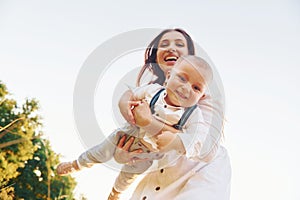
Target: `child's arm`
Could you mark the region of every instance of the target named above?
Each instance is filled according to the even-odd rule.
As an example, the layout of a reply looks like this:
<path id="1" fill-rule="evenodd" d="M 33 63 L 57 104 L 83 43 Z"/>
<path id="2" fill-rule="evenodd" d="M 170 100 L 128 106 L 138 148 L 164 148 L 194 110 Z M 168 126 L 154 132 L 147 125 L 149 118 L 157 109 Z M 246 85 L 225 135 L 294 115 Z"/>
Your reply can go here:
<path id="1" fill-rule="evenodd" d="M 160 133 L 162 132 L 160 131 L 170 131 L 176 133 L 178 132 L 178 130 L 159 121 L 152 116 L 150 111 L 149 104 L 145 102 L 140 101 L 144 98 L 143 95 L 137 95 L 137 96 L 130 90 L 129 90 L 124 93 L 120 99 L 119 104 L 119 108 L 122 115 L 125 119 L 127 121 L 130 123 L 138 126 L 141 127 L 150 134 L 152 135 L 156 135 Z M 145 115 L 145 113 L 147 114 L 149 115 Z"/>
<path id="2" fill-rule="evenodd" d="M 134 89 L 127 87 L 130 89 L 125 92 L 124 92 L 119 101 L 119 109 L 121 113 L 125 120 L 131 124 L 135 125 L 135 120 L 133 115 L 132 110 L 135 106 L 138 106 L 141 100 L 145 99 L 146 96 L 148 92 L 152 91 L 153 89 L 152 85 L 144 85 L 146 86 L 141 86 Z M 158 87 L 156 87 L 153 88 L 157 88 Z"/>
<path id="3" fill-rule="evenodd" d="M 135 120 L 134 117 L 132 113 L 132 107 L 139 103 L 139 101 L 134 101 L 133 98 L 133 94 L 132 90 L 127 90 L 121 97 L 119 101 L 119 109 L 122 115 L 127 122 L 131 124 L 135 124 Z"/>
<path id="4" fill-rule="evenodd" d="M 157 136 L 157 143 L 158 147 L 161 151 L 166 152 L 171 150 L 175 150 L 181 154 L 185 153 L 188 158 L 196 160 L 201 160 L 201 154 L 203 145 L 206 141 L 206 138 L 208 134 L 208 130 L 209 130 L 207 125 L 204 121 L 200 109 L 196 109 L 189 118 L 184 127 L 183 131 L 178 133 L 179 134 L 175 134 L 168 132 L 163 132 L 161 135 Z"/>
<path id="5" fill-rule="evenodd" d="M 157 143 L 156 141 L 159 150 L 161 151 L 159 152 L 167 152 L 171 150 L 175 150 L 180 154 L 185 154 L 186 152 L 185 147 L 181 139 L 178 135 L 183 133 L 175 134 L 169 131 L 165 131 L 161 133 L 163 134 L 158 135 L 157 138 Z"/>
<path id="6" fill-rule="evenodd" d="M 180 132 L 176 129 L 160 121 L 159 121 L 152 116 L 151 111 L 149 107 L 149 104 L 145 101 L 141 101 L 141 103 L 132 110 L 136 123 L 136 125 L 142 128 L 150 135 L 154 136 L 159 134 L 163 132 L 163 131 L 167 131 L 175 133 L 176 133 Z"/>

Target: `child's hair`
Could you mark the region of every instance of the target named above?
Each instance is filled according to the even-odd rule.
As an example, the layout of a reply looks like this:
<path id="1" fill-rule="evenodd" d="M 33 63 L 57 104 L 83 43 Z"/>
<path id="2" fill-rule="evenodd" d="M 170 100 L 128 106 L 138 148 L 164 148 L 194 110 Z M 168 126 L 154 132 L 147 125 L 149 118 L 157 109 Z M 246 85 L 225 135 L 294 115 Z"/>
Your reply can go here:
<path id="1" fill-rule="evenodd" d="M 183 60 L 187 62 L 193 66 L 200 74 L 207 84 L 211 82 L 213 78 L 213 72 L 211 66 L 202 58 L 198 57 L 194 55 L 184 55 L 186 56 L 182 56 L 177 60 L 175 65 L 176 65 L 180 64 Z"/>
<path id="2" fill-rule="evenodd" d="M 193 41 L 190 36 L 191 35 L 187 34 L 184 30 L 177 28 L 173 28 L 175 29 L 167 29 L 163 31 L 157 36 L 156 36 L 148 46 L 145 52 L 145 56 L 144 61 L 145 63 L 139 73 L 136 84 L 138 87 L 141 83 L 141 79 L 144 74 L 146 70 L 148 70 L 153 74 L 157 76 L 157 79 L 149 83 L 157 83 L 161 85 L 165 82 L 165 75 L 158 64 L 157 63 L 156 58 L 157 60 L 157 55 L 158 45 L 161 38 L 167 33 L 172 31 L 176 31 L 182 34 L 185 38 L 187 42 L 188 54 L 191 55 L 195 55 L 195 49 Z"/>

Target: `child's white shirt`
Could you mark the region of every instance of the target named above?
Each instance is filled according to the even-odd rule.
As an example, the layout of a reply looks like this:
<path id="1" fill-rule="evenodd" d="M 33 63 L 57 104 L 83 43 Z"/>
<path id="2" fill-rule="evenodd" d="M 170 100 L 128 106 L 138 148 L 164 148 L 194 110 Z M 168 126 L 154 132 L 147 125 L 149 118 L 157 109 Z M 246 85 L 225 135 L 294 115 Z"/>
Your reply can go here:
<path id="1" fill-rule="evenodd" d="M 192 113 L 187 120 L 183 127 L 183 131 L 177 134 L 180 138 L 185 148 L 186 152 L 186 156 L 190 159 L 196 160 L 200 160 L 202 156 L 201 154 L 201 150 L 206 139 L 208 132 L 208 126 L 204 122 L 201 110 L 197 107 Z M 186 108 L 173 106 L 167 104 L 164 99 L 166 95 L 166 90 L 160 93 L 158 100 L 155 103 L 153 116 L 158 120 L 162 122 L 171 126 L 178 123 Z M 154 95 L 161 89 L 165 88 L 158 84 L 149 84 L 137 88 L 133 90 L 133 98 L 137 100 L 145 99 L 149 104 Z M 156 144 L 152 137 L 148 136 L 145 131 L 145 136 L 143 139 L 152 144 L 155 149 Z"/>

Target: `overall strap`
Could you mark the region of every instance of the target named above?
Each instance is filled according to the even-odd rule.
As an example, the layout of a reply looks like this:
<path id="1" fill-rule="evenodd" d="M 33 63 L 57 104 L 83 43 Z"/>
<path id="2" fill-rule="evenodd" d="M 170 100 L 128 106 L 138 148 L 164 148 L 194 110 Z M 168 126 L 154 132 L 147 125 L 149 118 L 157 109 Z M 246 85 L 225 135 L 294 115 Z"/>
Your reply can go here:
<path id="1" fill-rule="evenodd" d="M 174 128 L 178 130 L 182 130 L 183 127 L 189 117 L 195 109 L 197 106 L 198 105 L 193 105 L 195 106 L 192 106 L 186 109 L 180 119 L 177 124 L 173 125 Z"/>
<path id="2" fill-rule="evenodd" d="M 182 130 L 183 127 L 189 117 L 197 106 L 198 105 L 193 105 L 195 106 L 192 106 L 188 108 L 186 108 L 183 114 L 177 124 L 174 124 L 173 127 L 178 130 Z M 155 111 L 154 108 L 155 104 L 157 101 L 161 92 L 162 92 L 166 89 L 164 88 L 163 88 L 159 90 L 153 97 L 150 102 L 149 106 L 151 110 L 151 112 L 153 115 Z"/>
<path id="3" fill-rule="evenodd" d="M 154 110 L 154 106 L 158 99 L 161 92 L 162 92 L 166 89 L 164 88 L 161 89 L 155 94 L 151 100 L 149 105 L 151 110 L 151 112 L 153 115 L 155 111 Z"/>

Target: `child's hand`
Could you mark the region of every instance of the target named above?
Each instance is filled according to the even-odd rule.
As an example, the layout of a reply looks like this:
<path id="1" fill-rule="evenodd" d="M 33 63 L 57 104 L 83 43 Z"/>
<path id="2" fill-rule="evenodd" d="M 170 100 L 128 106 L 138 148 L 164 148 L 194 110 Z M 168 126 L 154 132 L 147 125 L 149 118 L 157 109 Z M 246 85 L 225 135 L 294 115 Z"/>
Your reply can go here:
<path id="1" fill-rule="evenodd" d="M 185 148 L 180 138 L 177 134 L 178 133 L 173 133 L 170 131 L 163 131 L 160 135 L 156 136 L 157 138 L 157 144 L 158 148 L 162 153 L 167 152 L 172 150 L 176 150 L 179 154 L 183 154 L 186 152 L 185 149 Z"/>
<path id="2" fill-rule="evenodd" d="M 150 124 L 152 120 L 152 116 L 151 111 L 147 102 L 143 100 L 137 107 L 136 105 L 132 111 L 135 120 L 135 124 L 140 127 L 142 127 L 146 126 Z"/>
<path id="3" fill-rule="evenodd" d="M 133 115 L 132 110 L 134 107 L 139 105 L 141 101 L 128 101 L 122 104 L 121 102 L 119 105 L 120 106 L 120 110 L 122 114 L 125 119 L 125 120 L 131 124 L 135 125 L 135 123 L 136 123 Z"/>
<path id="4" fill-rule="evenodd" d="M 165 131 L 163 132 L 157 136 L 157 145 L 159 150 L 163 152 L 165 152 L 169 151 L 173 149 L 176 149 L 176 145 L 174 144 L 175 140 L 176 142 L 177 136 L 176 134 L 169 131 Z"/>
<path id="5" fill-rule="evenodd" d="M 141 102 L 138 100 L 133 98 L 133 94 L 131 90 L 127 90 L 122 96 L 119 101 L 119 108 L 122 115 L 127 122 L 134 125 L 135 123 L 134 117 L 132 112 L 132 108 L 138 105 Z"/>

